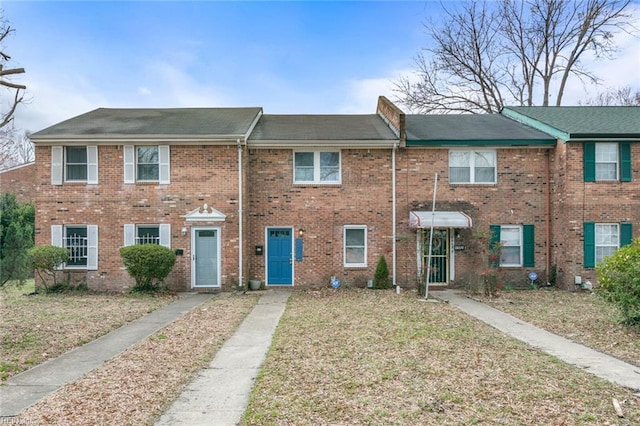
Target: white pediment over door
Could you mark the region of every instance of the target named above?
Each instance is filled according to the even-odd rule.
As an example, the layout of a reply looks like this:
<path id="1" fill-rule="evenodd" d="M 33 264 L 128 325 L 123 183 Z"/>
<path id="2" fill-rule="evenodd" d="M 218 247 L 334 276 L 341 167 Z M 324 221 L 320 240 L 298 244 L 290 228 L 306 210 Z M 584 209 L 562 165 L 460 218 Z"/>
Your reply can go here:
<path id="1" fill-rule="evenodd" d="M 204 204 L 203 206 L 195 209 L 186 215 L 184 216 L 187 222 L 218 222 L 227 220 L 225 215 L 216 209 Z"/>

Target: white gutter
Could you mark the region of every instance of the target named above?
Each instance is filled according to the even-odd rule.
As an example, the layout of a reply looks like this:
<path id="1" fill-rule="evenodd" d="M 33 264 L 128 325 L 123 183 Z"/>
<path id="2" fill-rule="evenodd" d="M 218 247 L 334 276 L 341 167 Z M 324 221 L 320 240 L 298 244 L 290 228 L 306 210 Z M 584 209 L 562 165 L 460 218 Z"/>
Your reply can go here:
<path id="1" fill-rule="evenodd" d="M 397 143 L 398 142 L 394 141 L 392 152 L 392 284 L 394 287 L 397 285 L 396 276 L 396 175 L 395 171 L 396 167 L 396 155 Z"/>
<path id="2" fill-rule="evenodd" d="M 239 244 L 238 258 L 239 257 L 238 283 L 240 287 L 244 287 L 243 280 L 243 206 L 243 193 L 242 164 L 242 149 L 241 140 L 237 138 L 238 166 L 238 211 L 239 223 L 238 228 L 239 234 L 238 238 Z"/>

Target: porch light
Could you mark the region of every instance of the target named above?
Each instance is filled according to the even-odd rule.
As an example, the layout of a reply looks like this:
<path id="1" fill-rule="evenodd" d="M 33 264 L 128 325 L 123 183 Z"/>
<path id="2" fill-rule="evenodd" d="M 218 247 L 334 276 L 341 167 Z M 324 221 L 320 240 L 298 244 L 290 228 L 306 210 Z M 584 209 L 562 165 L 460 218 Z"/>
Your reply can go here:
<path id="1" fill-rule="evenodd" d="M 304 237 L 305 230 L 302 228 L 300 228 L 298 232 L 298 234 L 300 238 Z"/>

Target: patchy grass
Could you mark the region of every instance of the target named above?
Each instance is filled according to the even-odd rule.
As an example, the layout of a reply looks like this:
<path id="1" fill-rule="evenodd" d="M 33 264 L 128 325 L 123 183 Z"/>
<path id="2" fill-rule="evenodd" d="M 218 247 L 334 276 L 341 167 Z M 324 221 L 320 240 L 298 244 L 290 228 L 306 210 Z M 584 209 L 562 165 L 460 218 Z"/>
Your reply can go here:
<path id="1" fill-rule="evenodd" d="M 384 291 L 327 291 L 294 294 L 283 317 L 242 421 L 242 425 L 327 424 L 401 424 L 456 425 L 464 424 L 555 425 L 613 424 L 628 425 L 640 423 L 640 400 L 629 390 L 616 386 L 527 346 L 445 304 L 426 303 L 408 292 L 402 295 Z M 625 414 L 625 419 L 618 418 L 612 405 L 612 398 L 619 400 Z"/>
<path id="2" fill-rule="evenodd" d="M 10 286 L 0 291 L 0 316 L 2 320 L 2 328 L 0 332 L 0 377 L 3 382 L 12 376 L 47 360 L 56 357 L 73 348 L 89 342 L 174 300 L 175 296 L 163 295 L 159 296 L 111 294 L 96 294 L 85 292 L 73 292 L 62 294 L 53 294 L 23 295 L 33 292 L 33 280 L 21 288 Z"/>
<path id="3" fill-rule="evenodd" d="M 156 333 L 77 381 L 68 385 L 25 410 L 15 420 L 16 424 L 79 425 L 153 425 L 196 373 L 210 362 L 215 353 L 232 334 L 257 301 L 257 296 L 222 296 L 211 299 Z"/>
<path id="4" fill-rule="evenodd" d="M 594 294 L 587 292 L 572 292 L 556 290 L 503 291 L 499 298 L 483 299 L 485 303 L 553 333 L 558 334 L 576 342 L 613 356 L 640 367 L 640 332 L 636 329 L 625 327 L 619 323 L 622 317 L 615 307 L 605 302 Z"/>

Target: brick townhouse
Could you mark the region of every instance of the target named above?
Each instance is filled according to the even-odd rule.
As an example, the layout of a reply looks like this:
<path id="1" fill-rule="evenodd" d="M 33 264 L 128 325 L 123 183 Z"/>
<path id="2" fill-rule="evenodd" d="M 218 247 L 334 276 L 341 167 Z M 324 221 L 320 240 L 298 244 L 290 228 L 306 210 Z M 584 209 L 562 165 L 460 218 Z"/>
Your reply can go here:
<path id="1" fill-rule="evenodd" d="M 565 288 L 596 283 L 595 265 L 623 245 L 640 236 L 640 134 L 640 107 L 511 107 L 503 109 L 502 114 L 526 125 L 543 131 L 558 139 L 553 154 L 552 179 L 551 230 L 548 240 L 551 247 L 551 264 L 556 267 L 559 281 Z"/>
<path id="2" fill-rule="evenodd" d="M 536 271 L 544 281 L 557 269 L 558 284 L 569 287 L 578 273 L 586 279 L 593 270 L 583 253 L 582 231 L 594 237 L 594 261 L 601 259 L 603 223 L 619 224 L 618 246 L 628 240 L 638 201 L 629 182 L 612 183 L 626 198 L 628 216 L 611 216 L 615 211 L 603 206 L 602 214 L 583 219 L 584 227 L 569 226 L 578 212 L 558 206 L 578 191 L 566 182 L 574 182 L 583 154 L 567 155 L 577 144 L 565 142 L 546 125 L 545 117 L 526 118 L 525 110 L 506 108 L 503 115 L 458 115 L 436 116 L 406 115 L 382 96 L 375 115 L 270 115 L 257 108 L 134 109 L 98 109 L 47 128 L 31 136 L 36 146 L 36 243 L 67 246 L 72 257 L 62 272 L 70 282 L 85 282 L 94 289 L 124 290 L 132 284 L 117 253 L 120 246 L 139 243 L 159 243 L 177 251 L 177 264 L 166 283 L 174 290 L 231 289 L 254 278 L 270 286 L 294 286 L 307 288 L 329 285 L 332 276 L 347 284 L 363 286 L 372 278 L 379 256 L 386 256 L 396 284 L 413 288 L 430 270 L 429 282 L 435 285 L 462 285 L 487 267 L 486 240 L 499 239 L 504 246 L 498 263 L 505 281 L 520 285 L 527 282 L 527 272 Z M 639 122 L 635 112 L 620 147 L 634 138 L 627 133 Z M 438 178 L 435 215 L 431 215 L 435 174 Z M 585 198 L 577 209 L 595 212 L 593 204 Z M 431 265 L 427 265 L 428 241 L 432 241 Z M 627 167 L 626 151 L 620 155 L 620 168 Z M 604 197 L 612 186 L 601 190 Z"/>

